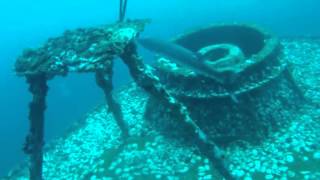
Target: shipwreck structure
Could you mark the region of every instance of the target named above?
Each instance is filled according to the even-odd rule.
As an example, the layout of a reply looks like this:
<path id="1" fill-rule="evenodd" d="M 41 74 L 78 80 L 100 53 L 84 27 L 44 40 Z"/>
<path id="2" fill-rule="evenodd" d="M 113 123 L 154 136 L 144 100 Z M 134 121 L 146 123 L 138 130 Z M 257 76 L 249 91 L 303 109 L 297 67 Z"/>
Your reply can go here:
<path id="1" fill-rule="evenodd" d="M 149 21 L 145 20 L 121 21 L 114 24 L 91 28 L 82 28 L 65 32 L 62 36 L 50 39 L 40 47 L 35 49 L 26 49 L 16 61 L 15 70 L 18 75 L 26 78 L 33 96 L 29 109 L 30 128 L 24 148 L 25 153 L 30 155 L 29 168 L 29 175 L 31 180 L 42 179 L 43 156 L 45 111 L 46 107 L 47 81 L 57 76 L 66 76 L 70 73 L 95 73 L 96 83 L 102 90 L 105 95 L 107 106 L 121 132 L 122 141 L 124 145 L 132 135 L 128 120 L 122 111 L 123 107 L 112 94 L 112 72 L 114 60 L 118 57 L 127 65 L 136 85 L 149 95 L 145 111 L 140 109 L 135 109 L 143 115 L 142 121 L 146 121 L 151 128 L 167 137 L 181 140 L 183 144 L 193 144 L 200 153 L 210 161 L 210 165 L 225 179 L 235 179 L 241 176 L 234 171 L 230 163 L 231 159 L 225 154 L 223 149 L 231 144 L 240 143 L 253 145 L 261 143 L 270 135 L 290 123 L 290 112 L 298 109 L 306 100 L 303 93 L 292 77 L 288 65 L 289 57 L 285 54 L 278 38 L 267 32 L 252 25 L 238 24 L 222 24 L 209 26 L 185 33 L 171 40 L 175 43 L 201 55 L 205 58 L 204 64 L 216 72 L 223 81 L 218 82 L 210 78 L 194 72 L 187 68 L 174 63 L 168 58 L 160 57 L 154 66 L 145 65 L 137 51 L 137 47 L 134 40 L 140 35 Z M 133 88 L 129 87 L 128 92 Z"/>
<path id="2" fill-rule="evenodd" d="M 199 148 L 213 163 L 225 178 L 232 179 L 232 175 L 227 168 L 227 163 L 218 147 L 214 142 L 208 139 L 206 135 L 190 116 L 186 107 L 167 91 L 157 77 L 153 75 L 152 68 L 143 63 L 136 50 L 136 46 L 133 41 L 143 29 L 147 21 L 130 21 L 128 22 L 122 22 L 107 26 L 96 28 L 82 29 L 78 29 L 74 31 L 66 31 L 63 36 L 50 39 L 41 47 L 37 49 L 27 49 L 23 53 L 17 60 L 15 66 L 15 70 L 18 75 L 26 77 L 27 81 L 30 85 L 29 89 L 33 96 L 33 100 L 30 104 L 30 111 L 29 115 L 30 125 L 30 131 L 26 139 L 24 150 L 26 154 L 30 154 L 30 179 L 42 179 L 42 147 L 44 143 L 43 136 L 44 112 L 46 108 L 45 100 L 48 89 L 46 82 L 58 75 L 66 76 L 69 73 L 73 72 L 77 73 L 92 72 L 96 74 L 96 79 L 97 85 L 105 92 L 106 101 L 110 110 L 113 114 L 122 132 L 124 138 L 128 137 L 129 134 L 126 122 L 123 118 L 119 104 L 113 99 L 111 94 L 112 88 L 112 68 L 114 57 L 120 57 L 128 67 L 130 72 L 136 83 L 167 106 L 171 112 L 175 114 L 175 119 L 189 129 Z"/>
<path id="3" fill-rule="evenodd" d="M 164 176 L 173 179 L 185 178 L 194 179 L 234 179 L 255 177 L 259 178 L 263 175 L 265 179 L 302 177 L 320 179 L 320 174 L 302 172 L 298 177 L 289 165 L 299 158 L 305 161 L 312 152 L 319 165 L 313 167 L 319 167 L 320 152 L 319 148 L 320 124 L 312 119 L 319 118 L 320 113 L 311 112 L 310 104 L 319 106 L 320 96 L 310 95 L 296 81 L 292 74 L 301 74 L 300 70 L 292 69 L 290 62 L 298 62 L 300 58 L 312 59 L 320 56 L 319 48 L 320 42 L 308 39 L 287 39 L 281 40 L 264 30 L 252 25 L 234 23 L 212 25 L 184 33 L 174 38 L 172 42 L 197 54 L 206 68 L 212 70 L 220 81 L 197 73 L 186 67 L 176 64 L 169 58 L 160 56 L 155 64 L 151 66 L 144 64 L 138 53 L 135 41 L 142 33 L 149 20 L 125 20 L 127 0 L 119 0 L 119 21 L 113 24 L 65 31 L 63 35 L 49 39 L 39 48 L 25 49 L 14 65 L 17 76 L 25 77 L 33 98 L 29 105 L 29 121 L 30 127 L 23 150 L 29 157 L 27 165 L 10 172 L 7 179 L 24 179 L 39 180 L 47 178 L 74 179 L 93 179 L 111 177 L 126 179 L 160 179 Z M 68 136 L 44 150 L 44 129 L 47 92 L 49 88 L 46 82 L 57 76 L 66 76 L 70 73 L 94 73 L 97 85 L 105 95 L 106 104 L 93 110 L 87 118 L 83 128 L 75 130 Z M 118 57 L 127 65 L 134 82 L 117 92 L 113 92 L 112 82 L 114 62 Z M 308 54 L 301 48 L 301 44 L 308 44 Z M 305 57 L 311 52 L 318 56 Z M 73 151 L 77 151 L 76 155 L 70 156 Z M 303 118 L 298 114 L 302 110 Z M 307 151 L 307 155 L 300 156 Z M 268 142 L 270 136 L 272 141 Z"/>
<path id="4" fill-rule="evenodd" d="M 160 81 L 164 85 L 167 90 L 185 104 L 190 111 L 192 117 L 207 134 L 211 134 L 211 138 L 222 143 L 228 143 L 239 140 L 245 140 L 253 143 L 261 141 L 285 122 L 279 122 L 283 107 L 297 108 L 305 102 L 304 95 L 293 79 L 287 65 L 289 60 L 283 55 L 283 48 L 278 38 L 267 32 L 267 31 L 252 25 L 235 23 L 233 24 L 221 24 L 204 27 L 190 32 L 184 33 L 173 39 L 172 41 L 203 56 L 206 65 L 217 73 L 222 82 L 218 82 L 208 77 L 196 73 L 175 63 L 164 57 L 160 57 L 157 62 L 156 67 Z M 162 107 L 154 108 L 154 102 L 150 101 L 150 115 L 159 112 L 160 115 L 164 111 Z M 273 106 L 271 110 L 270 105 L 276 101 L 279 102 L 278 106 Z M 281 93 L 284 88 L 288 94 L 284 97 Z"/>

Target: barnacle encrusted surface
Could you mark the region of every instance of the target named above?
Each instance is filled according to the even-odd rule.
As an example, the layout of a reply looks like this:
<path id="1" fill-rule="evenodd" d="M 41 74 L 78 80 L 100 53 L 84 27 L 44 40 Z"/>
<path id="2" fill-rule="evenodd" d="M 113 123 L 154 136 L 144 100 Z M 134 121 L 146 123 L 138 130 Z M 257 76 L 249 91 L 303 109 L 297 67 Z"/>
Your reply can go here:
<path id="1" fill-rule="evenodd" d="M 39 48 L 31 49 L 26 49 L 17 60 L 15 66 L 15 70 L 18 75 L 26 75 L 44 73 L 48 74 L 49 76 L 60 75 L 65 75 L 69 72 L 93 72 L 99 69 L 105 69 L 106 66 L 110 66 L 112 58 L 122 53 L 127 44 L 138 35 L 139 32 L 143 31 L 145 24 L 149 21 L 145 20 L 136 20 L 122 23 L 117 23 L 109 25 L 104 25 L 99 27 L 85 28 L 81 28 L 70 31 L 65 31 L 63 35 L 55 38 L 51 38 Z"/>
<path id="2" fill-rule="evenodd" d="M 193 98 L 202 99 L 222 97 L 227 97 L 231 95 L 239 95 L 261 87 L 270 81 L 276 78 L 282 73 L 286 66 L 286 59 L 281 57 L 281 47 L 278 39 L 263 29 L 250 25 L 234 23 L 236 24 L 224 24 L 214 25 L 198 29 L 181 35 L 172 40 L 176 43 L 195 52 L 200 52 L 208 47 L 216 46 L 216 54 L 212 55 L 218 59 L 209 59 L 210 61 L 204 63 L 215 71 L 216 71 L 219 78 L 224 79 L 225 83 L 221 84 L 212 79 L 193 72 L 188 69 L 175 64 L 168 59 L 160 58 L 157 65 L 159 72 L 159 76 L 162 82 L 171 93 L 184 98 Z M 243 52 L 234 54 L 235 47 Z M 228 45 L 229 49 L 224 48 Z M 229 50 L 228 53 L 223 51 Z"/>
<path id="3" fill-rule="evenodd" d="M 132 84 L 119 90 L 115 95 L 121 105 L 126 120 L 127 120 L 132 137 L 125 141 L 121 140 L 120 131 L 111 113 L 107 112 L 105 106 L 100 106 L 88 114 L 84 122 L 65 136 L 60 138 L 45 151 L 44 160 L 44 176 L 48 179 L 191 179 L 219 179 L 207 159 L 201 155 L 193 143 L 182 141 L 185 136 L 179 129 L 179 124 L 174 124 L 174 118 L 165 113 L 150 114 L 158 120 L 146 119 L 145 115 L 148 102 L 150 98 L 145 92 L 134 84 Z M 274 101 L 269 101 L 268 108 L 261 108 L 262 116 L 266 118 L 271 115 L 277 116 L 276 121 L 272 121 L 270 126 L 277 124 L 278 129 L 257 144 L 238 138 L 231 139 L 221 136 L 223 141 L 230 141 L 224 147 L 226 155 L 231 162 L 229 167 L 233 174 L 241 179 L 320 179 L 320 153 L 320 125 L 319 121 L 320 113 L 319 109 L 320 99 L 320 82 L 317 75 L 320 59 L 320 39 L 303 39 L 282 39 L 281 42 L 284 48 L 284 55 L 288 60 L 293 77 L 299 87 L 303 90 L 306 100 L 312 103 L 300 104 L 299 110 L 289 107 L 291 104 L 286 104 L 289 94 L 285 86 L 276 94 L 281 98 Z M 12 171 L 5 179 L 28 179 L 28 170 L 26 165 Z M 225 132 L 221 131 L 214 135 L 214 127 L 212 127 L 210 137 L 232 132 L 237 127 L 224 124 L 229 122 L 220 121 L 221 127 L 225 126 Z M 274 93 L 266 93 L 263 99 L 256 98 L 257 104 L 273 98 Z M 210 106 L 194 106 L 194 111 L 208 111 L 214 108 Z M 160 129 L 171 127 L 170 131 L 164 132 Z M 258 133 L 261 129 L 258 125 L 253 130 Z M 236 116 L 233 111 L 229 111 L 228 116 Z M 208 123 L 216 119 L 207 118 Z M 204 122 L 201 127 L 208 126 Z M 249 123 L 254 123 L 252 119 Z"/>

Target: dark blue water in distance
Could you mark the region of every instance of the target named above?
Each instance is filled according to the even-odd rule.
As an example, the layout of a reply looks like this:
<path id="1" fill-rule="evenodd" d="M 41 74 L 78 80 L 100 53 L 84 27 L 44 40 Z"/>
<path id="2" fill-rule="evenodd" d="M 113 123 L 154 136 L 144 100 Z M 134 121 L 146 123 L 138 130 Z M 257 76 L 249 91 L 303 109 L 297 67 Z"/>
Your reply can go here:
<path id="1" fill-rule="evenodd" d="M 13 71 L 14 61 L 24 48 L 40 46 L 47 38 L 60 35 L 63 31 L 80 27 L 86 27 L 115 22 L 118 15 L 118 0 L 32 0 L 28 1 L 20 0 L 12 0 L 8 1 L 2 0 L 0 4 L 0 177 L 6 174 L 12 167 L 20 162 L 25 157 L 21 150 L 28 127 L 28 104 L 31 98 L 24 79 L 16 76 Z M 270 0 L 266 1 L 256 0 L 235 0 L 231 1 L 219 0 L 154 0 L 150 1 L 144 0 L 129 0 L 127 17 L 132 19 L 139 18 L 150 18 L 154 21 L 147 28 L 143 35 L 164 38 L 169 38 L 188 29 L 207 24 L 221 22 L 242 22 L 255 23 L 270 30 L 279 36 L 290 36 L 309 35 L 320 36 L 320 0 Z M 96 86 L 92 74 L 73 75 L 63 78 L 56 78 L 49 82 L 48 107 L 46 114 L 45 137 L 47 142 L 60 135 L 75 121 L 84 117 L 86 112 L 99 103 L 103 102 L 102 92 Z M 130 79 L 126 67 L 117 61 L 115 69 L 114 86 L 118 87 L 127 83 Z M 151 54 L 142 51 L 146 62 L 152 62 Z"/>

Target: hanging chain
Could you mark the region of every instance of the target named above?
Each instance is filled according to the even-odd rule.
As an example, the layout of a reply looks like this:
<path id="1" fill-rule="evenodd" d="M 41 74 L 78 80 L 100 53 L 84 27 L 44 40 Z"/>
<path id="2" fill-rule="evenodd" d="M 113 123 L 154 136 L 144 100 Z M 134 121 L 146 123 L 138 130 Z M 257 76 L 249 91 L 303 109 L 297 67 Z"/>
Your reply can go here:
<path id="1" fill-rule="evenodd" d="M 125 17 L 127 5 L 127 0 L 120 0 L 119 11 L 119 21 L 122 22 L 123 22 Z"/>

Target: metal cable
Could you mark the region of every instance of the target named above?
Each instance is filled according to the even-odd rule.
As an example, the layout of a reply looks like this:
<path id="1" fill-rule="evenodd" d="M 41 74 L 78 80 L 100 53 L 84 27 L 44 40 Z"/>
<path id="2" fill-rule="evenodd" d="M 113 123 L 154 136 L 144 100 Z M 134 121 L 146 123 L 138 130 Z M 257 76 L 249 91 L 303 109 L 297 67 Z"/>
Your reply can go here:
<path id="1" fill-rule="evenodd" d="M 125 17 L 127 5 L 127 0 L 120 0 L 119 11 L 119 21 L 122 22 L 123 22 L 123 21 Z"/>

